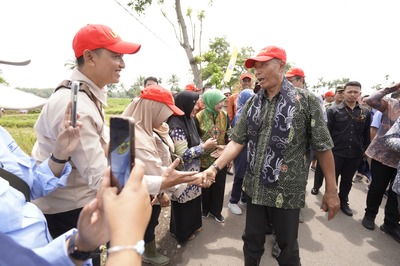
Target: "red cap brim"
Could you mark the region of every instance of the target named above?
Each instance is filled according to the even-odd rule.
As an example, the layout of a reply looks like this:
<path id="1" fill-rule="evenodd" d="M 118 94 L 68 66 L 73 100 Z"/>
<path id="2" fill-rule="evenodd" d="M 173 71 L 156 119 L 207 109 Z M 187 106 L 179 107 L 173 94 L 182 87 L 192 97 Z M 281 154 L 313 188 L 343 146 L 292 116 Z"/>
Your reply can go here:
<path id="1" fill-rule="evenodd" d="M 181 116 L 185 114 L 183 111 L 176 106 L 174 105 L 168 104 L 168 107 L 173 111 L 175 115 Z"/>
<path id="2" fill-rule="evenodd" d="M 250 58 L 245 61 L 245 66 L 248 68 L 253 68 L 256 61 L 257 62 L 265 62 L 270 60 L 274 58 L 275 57 L 267 56 L 255 56 L 257 57 Z"/>
<path id="3" fill-rule="evenodd" d="M 104 48 L 116 53 L 121 54 L 134 54 L 138 52 L 142 46 L 139 44 L 129 42 L 121 41 L 113 45 Z"/>

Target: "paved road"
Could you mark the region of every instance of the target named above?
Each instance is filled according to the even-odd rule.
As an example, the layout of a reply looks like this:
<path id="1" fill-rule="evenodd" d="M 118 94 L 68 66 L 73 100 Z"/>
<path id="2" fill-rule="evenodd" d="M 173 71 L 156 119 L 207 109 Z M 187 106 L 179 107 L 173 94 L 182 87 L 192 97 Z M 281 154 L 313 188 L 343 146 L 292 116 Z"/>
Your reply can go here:
<path id="1" fill-rule="evenodd" d="M 300 224 L 299 231 L 299 242 L 302 265 L 338 265 L 342 266 L 375 265 L 396 266 L 400 265 L 400 244 L 378 229 L 383 220 L 383 207 L 386 201 L 384 198 L 376 222 L 378 226 L 373 232 L 366 229 L 360 224 L 364 214 L 366 194 L 366 184 L 362 182 L 354 184 L 350 196 L 350 206 L 354 213 L 354 217 L 348 217 L 340 211 L 334 219 L 328 222 L 319 208 L 322 197 L 321 193 L 316 196 L 309 193 L 313 183 L 313 172 L 310 172 L 307 188 L 306 205 L 304 212 L 305 223 Z M 233 215 L 226 206 L 228 201 L 232 184 L 232 176 L 228 175 L 226 187 L 224 208 L 222 213 L 226 218 L 226 222 L 222 225 L 210 217 L 203 220 L 203 229 L 195 239 L 181 246 L 173 239 L 168 231 L 169 219 L 169 209 L 164 209 L 161 215 L 160 224 L 157 229 L 157 240 L 161 247 L 160 251 L 171 257 L 170 265 L 208 266 L 227 265 L 232 266 L 243 265 L 243 259 L 241 235 L 244 227 L 245 213 L 241 216 Z M 266 236 L 265 252 L 260 265 L 278 265 L 276 261 L 271 255 L 272 236 Z"/>

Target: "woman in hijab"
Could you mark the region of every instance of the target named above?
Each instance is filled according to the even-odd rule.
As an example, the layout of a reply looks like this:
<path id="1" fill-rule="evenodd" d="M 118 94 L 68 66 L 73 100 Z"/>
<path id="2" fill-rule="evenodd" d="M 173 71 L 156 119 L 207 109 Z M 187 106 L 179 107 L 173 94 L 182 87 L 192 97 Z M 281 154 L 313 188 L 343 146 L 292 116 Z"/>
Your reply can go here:
<path id="1" fill-rule="evenodd" d="M 217 144 L 216 139 L 210 138 L 203 143 L 196 128 L 194 118 L 199 109 L 197 102 L 199 99 L 199 94 L 188 91 L 179 92 L 175 97 L 175 103 L 177 107 L 184 111 L 185 115 L 181 116 L 174 115 L 169 118 L 168 123 L 170 129 L 169 133 L 174 143 L 175 153 L 182 158 L 184 171 L 200 171 L 200 155 L 206 150 L 210 150 L 215 148 Z M 171 210 L 170 231 L 177 241 L 181 243 L 191 240 L 195 237 L 195 232 L 200 230 L 202 226 L 201 209 L 201 187 L 194 185 L 189 185 L 182 194 L 177 197 L 171 196 Z"/>
<path id="2" fill-rule="evenodd" d="M 224 110 L 223 112 L 225 96 L 219 89 L 210 89 L 205 92 L 203 96 L 203 101 L 206 107 L 206 108 L 196 114 L 196 120 L 197 126 L 201 139 L 205 141 L 210 138 L 216 139 L 218 145 L 216 151 L 205 151 L 201 156 L 201 171 L 205 170 L 214 163 L 215 159 L 219 157 L 228 142 L 229 119 L 226 112 Z M 202 188 L 202 217 L 206 218 L 211 214 L 217 222 L 223 223 L 225 220 L 221 213 L 223 205 L 227 168 L 220 169 L 216 167 L 218 172 L 215 179 L 215 183 L 208 188 Z"/>
<path id="3" fill-rule="evenodd" d="M 168 129 L 165 133 L 166 120 L 172 115 L 184 115 L 183 111 L 176 107 L 171 92 L 158 85 L 151 85 L 143 89 L 140 96 L 132 101 L 123 113 L 124 116 L 130 116 L 134 118 L 135 124 L 135 157 L 141 160 L 146 166 L 145 175 L 150 176 L 156 176 L 161 178 L 171 163 L 170 151 L 173 146 L 171 140 L 171 148 L 168 144 Z M 161 210 L 160 204 L 169 203 L 169 199 L 163 203 L 164 198 L 167 197 L 163 192 L 159 193 L 160 189 L 164 187 L 163 183 L 146 177 L 146 181 L 153 200 L 153 204 L 152 213 L 149 224 L 146 230 L 144 239 L 145 243 L 145 251 L 142 256 L 142 260 L 153 265 L 165 265 L 169 263 L 169 258 L 157 252 L 155 238 L 155 228 L 158 224 L 158 221 Z M 172 187 L 167 190 L 178 197 L 186 188 L 186 184 Z M 188 174 L 192 172 L 180 172 L 183 174 Z M 170 172 L 168 180 L 174 172 Z"/>
<path id="4" fill-rule="evenodd" d="M 231 195 L 228 205 L 228 209 L 229 208 L 233 214 L 240 215 L 242 214 L 242 211 L 238 205 L 239 202 L 242 206 L 246 206 L 245 196 L 242 192 L 242 186 L 243 180 L 246 170 L 246 158 L 247 150 L 245 146 L 234 160 L 234 166 L 235 172 Z M 239 93 L 236 104 L 236 113 L 231 123 L 232 127 L 234 127 L 240 116 L 242 112 L 243 108 L 248 100 L 255 94 L 252 89 L 244 89 Z"/>

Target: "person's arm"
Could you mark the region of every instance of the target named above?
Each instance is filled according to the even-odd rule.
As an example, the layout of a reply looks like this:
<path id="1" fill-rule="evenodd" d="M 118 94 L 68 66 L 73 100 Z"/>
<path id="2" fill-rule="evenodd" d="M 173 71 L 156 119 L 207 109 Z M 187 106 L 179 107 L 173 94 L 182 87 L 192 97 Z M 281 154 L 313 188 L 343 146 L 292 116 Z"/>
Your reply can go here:
<path id="1" fill-rule="evenodd" d="M 115 188 L 109 188 L 105 190 L 102 201 L 104 208 L 104 213 L 107 219 L 108 230 L 111 232 L 111 238 L 109 252 L 106 266 L 123 265 L 141 265 L 141 254 L 144 250 L 144 244 L 143 240 L 145 231 L 149 222 L 151 213 L 151 209 L 149 197 L 145 182 L 143 182 L 144 164 L 137 161 L 128 181 L 118 196 Z"/>
<path id="2" fill-rule="evenodd" d="M 61 128 L 53 152 L 53 160 L 49 158 L 39 164 L 32 158 L 27 155 L 17 146 L 13 145 L 12 153 L 15 157 L 15 163 L 18 164 L 23 174 L 17 175 L 21 178 L 31 187 L 31 198 L 34 199 L 44 196 L 53 191 L 59 187 L 66 186 L 67 178 L 71 171 L 72 167 L 66 160 L 76 148 L 79 143 L 80 137 L 80 129 L 82 125 L 81 121 L 77 121 L 76 128 L 72 128 L 70 120 L 70 102 L 66 108 Z M 3 131 L 2 138 L 6 143 L 15 142 L 9 134 Z M 58 160 L 64 160 L 57 162 L 54 162 Z"/>
<path id="3" fill-rule="evenodd" d="M 389 87 L 381 89 L 373 93 L 368 97 L 365 100 L 368 105 L 372 108 L 376 109 L 382 112 L 386 110 L 388 105 L 387 101 L 383 100 L 383 97 L 387 95 L 388 94 L 398 91 L 400 88 L 400 82 Z"/>
<path id="4" fill-rule="evenodd" d="M 388 131 L 383 137 L 383 138 L 385 141 L 385 143 L 388 148 L 398 152 L 400 152 L 400 118 L 398 118 L 391 128 Z"/>
<path id="5" fill-rule="evenodd" d="M 338 196 L 338 191 L 336 182 L 334 158 L 331 149 L 323 151 L 315 151 L 316 156 L 319 164 L 324 174 L 325 180 L 325 193 L 323 197 L 321 209 L 330 213 L 328 215 L 328 220 L 331 220 L 335 216 L 339 209 L 340 205 L 340 200 Z"/>
<path id="6" fill-rule="evenodd" d="M 78 121 L 76 122 L 76 126 L 72 128 L 71 115 L 71 103 L 70 101 L 66 108 L 61 126 L 60 132 L 57 137 L 53 150 L 52 155 L 48 164 L 55 177 L 56 176 L 59 177 L 62 173 L 64 169 L 64 165 L 69 161 L 71 155 L 78 145 L 80 140 L 80 129 L 82 126 L 82 122 Z M 77 119 L 79 119 L 79 114 L 77 114 Z"/>
<path id="7" fill-rule="evenodd" d="M 148 153 L 148 151 L 140 149 L 136 149 L 136 158 L 140 160 L 145 163 L 146 167 L 146 172 L 145 179 L 148 185 L 149 193 L 153 195 L 157 195 L 161 190 L 173 187 L 183 183 L 188 183 L 193 181 L 197 179 L 194 175 L 198 172 L 182 171 L 178 171 L 174 169 L 179 165 L 179 159 L 175 160 L 170 166 L 166 167 L 161 167 L 161 160 L 157 161 L 154 157 L 154 155 Z M 176 193 L 179 193 L 186 188 L 182 186 L 183 187 L 175 187 Z"/>
<path id="8" fill-rule="evenodd" d="M 203 178 L 207 178 L 207 180 L 213 182 L 215 181 L 215 177 L 219 170 L 222 169 L 230 162 L 240 153 L 244 146 L 243 144 L 236 143 L 235 141 L 231 140 L 225 147 L 223 151 L 216 161 L 207 169 L 203 172 Z"/>

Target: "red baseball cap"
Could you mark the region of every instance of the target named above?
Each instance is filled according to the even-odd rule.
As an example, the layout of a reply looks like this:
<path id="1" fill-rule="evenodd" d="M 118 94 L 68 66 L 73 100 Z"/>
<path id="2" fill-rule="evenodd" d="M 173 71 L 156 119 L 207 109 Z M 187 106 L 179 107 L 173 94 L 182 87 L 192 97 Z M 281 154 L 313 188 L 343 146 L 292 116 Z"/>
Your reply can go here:
<path id="1" fill-rule="evenodd" d="M 325 99 L 327 97 L 333 96 L 331 97 L 335 96 L 335 92 L 331 91 L 327 91 L 324 95 Z"/>
<path id="2" fill-rule="evenodd" d="M 188 84 L 185 86 L 185 90 L 189 91 L 198 92 L 202 90 L 199 88 L 195 88 L 197 87 L 193 84 Z"/>
<path id="3" fill-rule="evenodd" d="M 254 67 L 254 63 L 257 61 L 258 62 L 265 62 L 275 58 L 282 60 L 282 61 L 286 62 L 286 54 L 285 50 L 279 47 L 275 46 L 267 46 L 262 49 L 257 55 L 257 56 L 250 58 L 245 61 L 245 67 L 250 68 Z"/>
<path id="4" fill-rule="evenodd" d="M 133 54 L 139 51 L 141 45 L 139 44 L 127 42 L 123 41 L 119 35 L 115 33 L 112 29 L 107 26 L 98 24 L 88 24 L 79 30 L 76 34 L 73 40 L 73 44 L 72 44 L 76 59 L 80 57 L 86 49 L 91 50 L 102 48 L 106 49 L 119 54 Z"/>
<path id="5" fill-rule="evenodd" d="M 140 98 L 145 99 L 151 100 L 166 104 L 173 112 L 176 115 L 184 115 L 184 112 L 175 105 L 175 102 L 173 97 L 171 91 L 165 89 L 159 85 L 155 84 L 156 85 L 150 85 L 146 87 L 141 91 Z"/>
<path id="6" fill-rule="evenodd" d="M 245 78 L 250 78 L 252 81 L 252 77 L 251 74 L 247 73 L 243 73 L 245 74 L 241 74 L 240 79 L 241 80 L 243 80 Z"/>
<path id="7" fill-rule="evenodd" d="M 305 76 L 304 71 L 302 69 L 298 68 L 290 68 L 292 69 L 288 70 L 286 74 L 285 73 L 286 78 L 294 77 L 295 76 L 299 76 L 304 78 Z"/>

